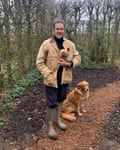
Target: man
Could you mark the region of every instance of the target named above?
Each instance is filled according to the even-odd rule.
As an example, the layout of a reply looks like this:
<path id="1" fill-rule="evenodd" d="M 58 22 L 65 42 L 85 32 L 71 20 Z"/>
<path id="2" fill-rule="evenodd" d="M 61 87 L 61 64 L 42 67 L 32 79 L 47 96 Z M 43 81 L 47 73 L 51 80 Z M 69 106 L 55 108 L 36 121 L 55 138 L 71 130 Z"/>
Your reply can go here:
<path id="1" fill-rule="evenodd" d="M 47 119 L 47 131 L 49 138 L 54 140 L 58 139 L 58 135 L 55 130 L 52 123 L 56 122 L 56 123 L 61 130 L 66 130 L 67 126 L 62 122 L 60 118 L 61 110 L 62 103 L 66 97 L 67 92 L 68 88 L 68 84 L 72 82 L 72 68 L 80 64 L 81 60 L 81 58 L 73 42 L 72 42 L 64 37 L 65 25 L 63 21 L 55 21 L 53 24 L 53 36 L 42 43 L 40 47 L 36 61 L 36 64 L 39 71 L 43 74 L 44 78 L 45 90 L 46 94 L 46 98 L 47 114 L 46 113 Z M 69 49 L 70 56 L 71 54 L 72 56 L 72 60 L 68 61 L 60 57 L 60 50 L 64 50 L 62 49 Z"/>

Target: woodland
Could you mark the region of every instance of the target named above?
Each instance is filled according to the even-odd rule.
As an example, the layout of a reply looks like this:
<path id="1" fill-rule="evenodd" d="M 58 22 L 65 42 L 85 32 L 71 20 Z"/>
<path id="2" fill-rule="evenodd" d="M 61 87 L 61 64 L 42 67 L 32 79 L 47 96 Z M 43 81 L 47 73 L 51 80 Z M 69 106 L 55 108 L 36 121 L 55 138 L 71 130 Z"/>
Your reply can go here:
<path id="1" fill-rule="evenodd" d="M 77 49 L 80 53 L 82 58 L 82 62 L 81 67 L 87 68 L 102 67 L 110 67 L 119 66 L 120 50 L 120 0 L 76 0 L 72 1 L 66 0 L 57 1 L 53 0 L 14 0 L 0 0 L 0 95 L 2 100 L 6 96 L 7 90 L 15 86 L 16 91 L 13 95 L 17 96 L 17 92 L 21 94 L 28 85 L 34 80 L 38 78 L 39 74 L 36 69 L 35 63 L 38 50 L 42 41 L 53 35 L 52 34 L 52 22 L 57 18 L 64 20 L 66 27 L 66 32 L 65 36 L 74 42 L 75 42 Z M 25 82 L 21 88 L 21 82 L 20 80 L 24 80 L 22 82 Z M 26 84 L 26 78 L 29 80 Z M 11 95 L 6 98 L 10 99 Z"/>
<path id="2" fill-rule="evenodd" d="M 64 20 L 66 28 L 65 35 L 68 39 L 72 40 L 76 45 L 76 47 L 80 54 L 82 59 L 82 61 L 79 67 L 82 70 L 86 69 L 88 72 L 85 77 L 88 78 L 89 76 L 89 69 L 92 69 L 93 74 L 91 76 L 95 73 L 93 69 L 108 69 L 112 69 L 111 73 L 107 72 L 107 77 L 113 76 L 114 69 L 120 70 L 120 4 L 120 0 L 72 0 L 74 1 L 66 0 L 4 0 L 0 0 L 0 129 L 5 126 L 4 116 L 3 114 L 12 109 L 14 109 L 18 106 L 20 102 L 18 99 L 18 97 L 22 96 L 27 89 L 33 86 L 39 80 L 41 81 L 43 78 L 41 74 L 37 69 L 35 64 L 38 51 L 41 44 L 44 40 L 52 36 L 52 24 L 55 19 L 60 19 Z M 96 84 L 98 84 L 96 76 L 95 78 Z M 105 70 L 99 73 L 102 75 Z M 103 77 L 106 79 L 103 81 L 108 81 L 106 77 Z M 102 82 L 102 81 L 99 81 L 99 85 Z M 79 79 L 77 76 L 77 82 Z M 94 79 L 90 80 L 94 82 Z M 7 112 L 7 118 L 9 115 Z M 30 98 L 30 93 L 28 92 Z M 119 77 L 116 78 L 119 80 Z M 79 76 L 79 70 L 78 73 Z"/>

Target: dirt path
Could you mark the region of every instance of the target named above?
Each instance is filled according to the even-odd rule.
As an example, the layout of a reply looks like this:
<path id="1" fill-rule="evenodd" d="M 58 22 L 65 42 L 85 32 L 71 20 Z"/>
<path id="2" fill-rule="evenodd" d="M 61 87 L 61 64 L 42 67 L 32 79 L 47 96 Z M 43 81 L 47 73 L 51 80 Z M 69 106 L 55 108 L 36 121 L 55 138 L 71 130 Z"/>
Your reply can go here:
<path id="1" fill-rule="evenodd" d="M 86 103 L 86 107 L 87 113 L 82 116 L 83 117 L 78 117 L 77 121 L 75 122 L 71 122 L 65 121 L 69 129 L 65 132 L 61 131 L 60 130 L 56 128 L 57 131 L 59 135 L 59 140 L 55 141 L 49 140 L 46 134 L 46 131 L 44 131 L 39 135 L 39 139 L 37 143 L 33 148 L 32 150 L 96 150 L 100 149 L 100 150 L 104 149 L 107 150 L 107 146 L 113 148 L 108 150 L 120 150 L 120 144 L 117 143 L 113 141 L 110 141 L 106 139 L 101 139 L 98 134 L 100 132 L 100 128 L 101 124 L 107 117 L 114 107 L 114 106 L 120 98 L 120 81 L 115 81 L 115 82 L 111 84 L 107 84 L 107 86 L 100 88 L 99 88 L 94 91 L 90 93 L 90 97 L 88 101 Z"/>
<path id="2" fill-rule="evenodd" d="M 82 117 L 78 117 L 76 122 L 71 122 L 65 121 L 69 129 L 65 132 L 61 131 L 56 127 L 56 129 L 59 135 L 59 140 L 55 141 L 49 140 L 46 134 L 45 111 L 45 98 L 43 82 L 40 80 L 36 82 L 33 86 L 29 88 L 19 97 L 18 97 L 12 101 L 17 101 L 20 103 L 14 109 L 2 112 L 0 112 L 0 117 L 4 118 L 4 126 L 0 130 L 0 150 L 120 150 L 120 89 L 120 70 L 104 69 L 94 69 L 82 70 L 79 68 L 75 68 L 73 72 L 73 82 L 70 86 L 71 89 L 75 87 L 77 83 L 83 80 L 87 80 L 90 84 L 90 97 L 86 103 L 86 108 L 87 112 Z M 104 126 L 104 122 L 109 122 L 107 121 L 111 122 Z M 119 106 L 114 108 L 115 104 Z"/>

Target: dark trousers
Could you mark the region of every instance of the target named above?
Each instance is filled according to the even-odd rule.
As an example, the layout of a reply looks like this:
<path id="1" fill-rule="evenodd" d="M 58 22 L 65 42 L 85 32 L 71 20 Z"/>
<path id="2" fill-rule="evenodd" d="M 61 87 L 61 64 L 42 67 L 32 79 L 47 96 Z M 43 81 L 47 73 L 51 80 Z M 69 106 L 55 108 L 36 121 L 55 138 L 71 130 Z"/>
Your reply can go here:
<path id="1" fill-rule="evenodd" d="M 62 85 L 58 85 L 58 88 L 51 87 L 49 86 L 45 86 L 45 91 L 46 99 L 46 103 L 47 107 L 53 108 L 57 107 L 59 103 L 63 102 L 66 97 L 66 96 L 68 92 L 68 84 L 64 84 Z"/>

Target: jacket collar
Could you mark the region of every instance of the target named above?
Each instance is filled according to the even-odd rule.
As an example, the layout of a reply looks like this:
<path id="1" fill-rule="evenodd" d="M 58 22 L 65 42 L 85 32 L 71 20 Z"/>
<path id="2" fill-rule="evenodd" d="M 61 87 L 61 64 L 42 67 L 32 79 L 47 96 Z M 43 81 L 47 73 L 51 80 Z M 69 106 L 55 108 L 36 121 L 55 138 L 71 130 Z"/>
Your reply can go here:
<path id="1" fill-rule="evenodd" d="M 50 40 L 50 42 L 57 51 L 59 51 L 59 49 L 56 42 L 55 41 L 54 37 L 51 37 Z M 63 37 L 63 41 L 65 41 L 65 37 Z M 64 46 L 65 42 L 64 44 L 63 42 L 63 48 Z"/>

